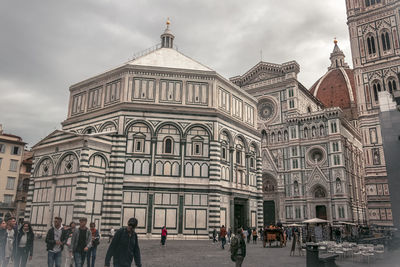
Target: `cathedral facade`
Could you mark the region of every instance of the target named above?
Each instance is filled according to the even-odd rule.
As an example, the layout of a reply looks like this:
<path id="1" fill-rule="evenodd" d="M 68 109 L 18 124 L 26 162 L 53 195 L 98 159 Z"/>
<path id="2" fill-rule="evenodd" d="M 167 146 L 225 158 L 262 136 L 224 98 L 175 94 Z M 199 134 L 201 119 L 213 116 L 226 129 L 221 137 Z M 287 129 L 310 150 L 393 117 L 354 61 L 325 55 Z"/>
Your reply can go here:
<path id="1" fill-rule="evenodd" d="M 392 93 L 399 89 L 400 57 L 399 37 L 400 11 L 400 2 L 395 0 L 346 0 L 348 22 L 357 92 L 357 98 L 359 117 L 359 125 L 361 130 L 365 162 L 365 177 L 368 206 L 368 219 L 371 224 L 386 226 L 392 226 L 392 213 L 390 199 L 390 189 L 388 183 L 386 165 L 383 150 L 381 128 L 379 117 L 379 92 L 385 91 Z"/>
<path id="2" fill-rule="evenodd" d="M 344 56 L 336 44 L 331 57 L 331 66 L 327 74 L 317 81 L 310 92 L 296 79 L 300 69 L 298 64 L 294 61 L 282 64 L 275 64 L 263 62 L 259 63 L 243 75 L 231 78 L 231 81 L 258 99 L 258 129 L 262 134 L 262 163 L 264 224 L 280 221 L 284 223 L 300 223 L 304 220 L 316 217 L 327 220 L 332 223 L 347 222 L 362 224 L 366 223 L 361 134 L 352 121 L 354 113 L 354 92 L 348 78 L 352 74 L 344 60 Z M 323 103 L 327 96 L 338 91 L 332 85 L 342 86 L 345 95 L 336 103 Z M 320 89 L 322 93 L 318 95 L 314 92 Z"/>
<path id="3" fill-rule="evenodd" d="M 44 232 L 50 225 L 54 216 L 61 216 L 66 224 L 83 216 L 94 222 L 102 233 L 108 233 L 109 229 L 125 225 L 130 217 L 136 217 L 139 223 L 137 233 L 158 236 L 163 226 L 168 228 L 169 234 L 184 237 L 188 236 L 207 237 L 213 229 L 225 225 L 232 227 L 258 227 L 262 225 L 262 182 L 261 178 L 260 135 L 257 129 L 257 100 L 212 70 L 177 51 L 173 45 L 174 36 L 168 26 L 161 38 L 162 44 L 152 51 L 148 52 L 117 68 L 71 86 L 68 117 L 62 124 L 62 130 L 55 131 L 34 146 L 34 170 L 28 198 L 27 216 L 36 230 Z"/>

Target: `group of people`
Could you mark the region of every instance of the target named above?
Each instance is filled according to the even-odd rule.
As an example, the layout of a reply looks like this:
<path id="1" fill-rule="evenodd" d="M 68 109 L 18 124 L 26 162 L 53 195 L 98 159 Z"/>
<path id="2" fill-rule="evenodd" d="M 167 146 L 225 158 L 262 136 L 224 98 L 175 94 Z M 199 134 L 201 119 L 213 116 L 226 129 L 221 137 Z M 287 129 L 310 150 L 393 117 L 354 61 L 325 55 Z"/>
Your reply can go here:
<path id="1" fill-rule="evenodd" d="M 86 259 L 87 259 L 87 267 L 94 267 L 96 258 L 97 247 L 100 242 L 100 236 L 98 231 L 95 227 L 95 223 L 91 222 L 88 229 L 87 226 L 87 218 L 79 218 L 79 226 L 77 229 L 75 222 L 72 222 L 68 225 L 62 225 L 62 218 L 58 217 L 54 217 L 53 227 L 47 231 L 45 242 L 46 242 L 46 248 L 48 252 L 48 266 L 51 267 L 55 266 L 57 267 L 61 266 L 62 254 L 65 246 L 65 267 L 70 267 L 74 265 L 77 267 L 83 267 Z"/>
<path id="2" fill-rule="evenodd" d="M 21 223 L 19 229 L 18 228 L 15 217 L 8 217 L 4 220 L 1 220 L 0 225 L 0 267 L 6 267 L 12 260 L 15 267 L 25 267 L 28 260 L 28 258 L 32 260 L 33 250 L 34 235 L 30 222 L 25 222 Z"/>
<path id="3" fill-rule="evenodd" d="M 78 228 L 75 222 L 72 222 L 68 225 L 63 225 L 61 217 L 54 217 L 53 226 L 48 230 L 45 240 L 47 252 L 47 259 L 48 267 L 61 267 L 63 255 L 64 253 L 64 263 L 63 267 L 83 267 L 87 259 L 87 267 L 95 267 L 97 247 L 100 242 L 100 235 L 96 227 L 95 223 L 91 222 L 87 229 L 87 218 L 80 218 Z M 11 261 L 15 267 L 25 267 L 28 261 L 32 259 L 33 254 L 34 238 L 33 230 L 29 222 L 24 222 L 17 225 L 15 217 L 10 216 L 0 221 L 0 267 L 9 267 Z M 141 267 L 141 259 L 137 235 L 135 229 L 137 226 L 137 218 L 129 219 L 127 227 L 123 227 L 110 236 L 110 243 L 105 260 L 105 267 L 109 267 L 112 258 L 114 267 L 130 267 L 134 259 L 136 266 Z"/>

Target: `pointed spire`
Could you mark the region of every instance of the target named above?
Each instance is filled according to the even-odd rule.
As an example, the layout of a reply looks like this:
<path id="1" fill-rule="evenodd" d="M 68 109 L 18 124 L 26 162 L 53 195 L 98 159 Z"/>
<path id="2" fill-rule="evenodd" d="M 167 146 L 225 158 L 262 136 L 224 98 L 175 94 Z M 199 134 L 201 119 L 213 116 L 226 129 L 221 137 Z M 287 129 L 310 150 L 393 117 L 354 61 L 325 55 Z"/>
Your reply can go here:
<path id="1" fill-rule="evenodd" d="M 345 56 L 342 50 L 339 48 L 337 38 L 336 40 L 336 36 L 334 39 L 334 48 L 330 56 L 331 64 L 332 65 L 328 68 L 329 70 L 342 67 L 343 68 L 349 68 L 348 64 L 345 61 Z"/>
<path id="2" fill-rule="evenodd" d="M 164 32 L 161 36 L 161 47 L 164 48 L 173 48 L 173 44 L 174 36 L 170 30 L 169 28 L 171 23 L 169 17 L 166 22 L 166 28 Z"/>

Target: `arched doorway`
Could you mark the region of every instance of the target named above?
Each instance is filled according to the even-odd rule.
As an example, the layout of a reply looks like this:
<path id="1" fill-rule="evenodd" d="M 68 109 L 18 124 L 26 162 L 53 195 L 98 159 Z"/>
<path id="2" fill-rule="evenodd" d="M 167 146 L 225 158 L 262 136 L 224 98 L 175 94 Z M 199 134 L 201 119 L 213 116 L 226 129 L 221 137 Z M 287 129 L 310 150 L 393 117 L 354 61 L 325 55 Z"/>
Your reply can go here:
<path id="1" fill-rule="evenodd" d="M 263 175 L 263 191 L 264 195 L 263 210 L 263 218 L 264 226 L 274 224 L 276 223 L 276 208 L 275 210 L 276 200 L 275 202 L 276 196 L 277 184 L 275 179 L 271 174 L 265 173 Z"/>
<path id="2" fill-rule="evenodd" d="M 316 217 L 320 219 L 327 220 L 327 210 L 325 205 L 316 205 L 315 207 L 315 211 Z M 327 193 L 325 189 L 321 186 L 319 185 L 315 187 L 314 192 L 314 197 L 316 200 L 321 199 L 323 199 L 327 197 Z"/>

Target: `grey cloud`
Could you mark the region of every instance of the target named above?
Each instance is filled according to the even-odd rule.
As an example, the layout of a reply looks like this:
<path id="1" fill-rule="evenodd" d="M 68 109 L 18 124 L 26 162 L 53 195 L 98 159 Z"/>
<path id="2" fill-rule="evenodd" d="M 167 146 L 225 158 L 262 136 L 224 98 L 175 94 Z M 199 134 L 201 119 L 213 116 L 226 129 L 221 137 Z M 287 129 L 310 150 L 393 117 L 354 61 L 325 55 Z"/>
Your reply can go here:
<path id="1" fill-rule="evenodd" d="M 349 48 L 344 1 L 330 0 L 281 0 L 224 1 L 204 0 L 170 0 L 78 1 L 48 1 L 4 1 L 0 10 L 0 121 L 7 132 L 17 134 L 32 145 L 48 134 L 66 118 L 68 101 L 68 86 L 126 62 L 135 53 L 157 44 L 164 27 L 166 18 L 170 17 L 172 23 L 171 27 L 176 36 L 176 43 L 180 51 L 214 69 L 227 78 L 243 73 L 260 61 L 260 49 L 265 61 L 280 63 L 292 60 L 298 61 L 301 66 L 300 81 L 309 88 L 325 72 L 329 64 L 329 54 L 333 48 L 333 37 L 337 37 L 349 64 L 351 56 Z"/>

